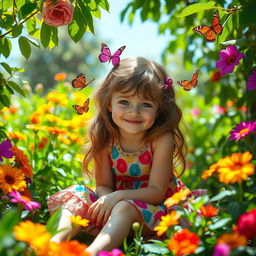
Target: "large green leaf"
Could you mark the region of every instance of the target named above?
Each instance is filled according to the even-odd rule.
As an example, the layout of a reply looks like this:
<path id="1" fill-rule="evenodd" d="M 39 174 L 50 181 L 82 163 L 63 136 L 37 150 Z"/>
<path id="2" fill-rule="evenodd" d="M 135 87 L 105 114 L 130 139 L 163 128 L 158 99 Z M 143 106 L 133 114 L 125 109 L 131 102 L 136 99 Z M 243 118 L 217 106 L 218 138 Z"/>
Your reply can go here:
<path id="1" fill-rule="evenodd" d="M 192 4 L 183 9 L 181 13 L 177 16 L 180 17 L 185 17 L 198 12 L 202 11 L 216 8 L 215 3 L 216 5 L 215 1 L 208 1 L 210 2 L 202 3 L 198 3 Z"/>
<path id="2" fill-rule="evenodd" d="M 11 88 L 15 90 L 17 92 L 23 96 L 26 97 L 26 95 L 24 91 L 18 84 L 13 81 L 8 81 L 8 85 L 12 87 Z"/>
<path id="3" fill-rule="evenodd" d="M 9 74 L 12 75 L 12 68 L 6 63 L 2 62 L 0 63 Z"/>
<path id="4" fill-rule="evenodd" d="M 40 33 L 40 39 L 42 44 L 44 48 L 47 48 L 50 42 L 51 34 L 51 27 L 44 22 L 43 21 Z"/>
<path id="5" fill-rule="evenodd" d="M 94 33 L 94 28 L 92 15 L 89 8 L 86 6 L 84 4 L 81 0 L 78 0 L 79 8 L 80 6 L 81 13 L 83 16 L 82 22 L 83 21 L 86 27 L 86 25 L 88 25 L 91 32 Z"/>
<path id="6" fill-rule="evenodd" d="M 11 41 L 7 38 L 6 37 L 2 37 L 1 39 L 0 37 L 0 53 L 3 54 L 4 57 L 7 58 L 9 57 L 12 47 Z"/>
<path id="7" fill-rule="evenodd" d="M 21 52 L 23 56 L 27 59 L 30 57 L 31 51 L 31 47 L 29 42 L 26 37 L 22 36 L 21 36 L 18 41 L 19 43 L 19 47 Z"/>
<path id="8" fill-rule="evenodd" d="M 21 19 L 27 18 L 26 17 L 35 10 L 37 6 L 37 2 L 29 2 L 25 3 L 20 9 L 19 16 Z"/>
<path id="9" fill-rule="evenodd" d="M 99 2 L 98 0 L 98 5 L 102 8 L 107 11 L 109 11 L 109 4 L 107 0 L 100 0 Z"/>
<path id="10" fill-rule="evenodd" d="M 14 38 L 19 36 L 22 32 L 23 26 L 22 24 L 19 25 L 15 24 L 12 29 L 12 35 Z"/>

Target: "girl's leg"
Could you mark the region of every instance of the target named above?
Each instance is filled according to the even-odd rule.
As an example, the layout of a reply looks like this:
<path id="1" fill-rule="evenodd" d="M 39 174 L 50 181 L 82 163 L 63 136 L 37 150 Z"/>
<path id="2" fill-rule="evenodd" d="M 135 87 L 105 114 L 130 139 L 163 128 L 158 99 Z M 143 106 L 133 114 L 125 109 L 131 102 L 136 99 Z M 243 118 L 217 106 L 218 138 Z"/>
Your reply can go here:
<path id="1" fill-rule="evenodd" d="M 141 217 L 137 211 L 132 205 L 125 201 L 120 201 L 115 205 L 107 222 L 104 226 L 91 245 L 87 249 L 86 251 L 91 253 L 91 256 L 96 256 L 98 252 L 105 250 L 110 250 L 119 247 L 122 243 L 125 237 L 127 237 L 131 229 L 132 224 L 137 221 L 137 222 L 141 222 Z"/>
<path id="2" fill-rule="evenodd" d="M 72 226 L 70 218 L 70 217 L 74 215 L 68 210 L 67 209 L 63 209 L 57 231 L 58 230 L 65 229 L 54 235 L 51 239 L 51 241 L 59 243 L 65 240 L 74 236 L 79 232 L 80 228 L 80 227 L 74 229 Z"/>

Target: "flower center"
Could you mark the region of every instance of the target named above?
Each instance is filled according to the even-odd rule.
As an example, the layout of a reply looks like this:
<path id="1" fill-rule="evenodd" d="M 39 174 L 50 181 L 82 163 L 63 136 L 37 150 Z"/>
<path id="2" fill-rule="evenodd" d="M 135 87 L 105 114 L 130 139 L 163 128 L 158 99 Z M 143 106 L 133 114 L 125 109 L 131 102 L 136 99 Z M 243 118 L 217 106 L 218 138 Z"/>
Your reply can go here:
<path id="1" fill-rule="evenodd" d="M 5 176 L 5 180 L 8 184 L 12 185 L 11 184 L 15 183 L 15 180 L 13 176 L 7 175 Z"/>
<path id="2" fill-rule="evenodd" d="M 250 128 L 245 128 L 239 131 L 239 135 L 244 135 L 248 133 L 249 129 Z"/>
<path id="3" fill-rule="evenodd" d="M 228 62 L 229 65 L 231 65 L 235 62 L 236 58 L 235 56 L 230 56 L 232 57 L 229 57 L 227 62 Z"/>

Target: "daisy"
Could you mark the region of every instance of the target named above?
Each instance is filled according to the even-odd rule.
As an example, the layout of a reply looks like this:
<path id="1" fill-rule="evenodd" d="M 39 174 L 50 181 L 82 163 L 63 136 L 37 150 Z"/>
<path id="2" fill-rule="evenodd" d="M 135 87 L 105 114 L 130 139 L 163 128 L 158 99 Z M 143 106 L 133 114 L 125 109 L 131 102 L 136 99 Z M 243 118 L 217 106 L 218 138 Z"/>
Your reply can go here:
<path id="1" fill-rule="evenodd" d="M 0 187 L 6 195 L 7 194 L 13 190 L 22 191 L 27 187 L 24 175 L 21 170 L 10 166 L 11 165 L 7 165 L 3 164 L 4 165 L 0 165 Z"/>
<path id="2" fill-rule="evenodd" d="M 256 131 L 256 121 L 250 121 L 246 122 L 242 122 L 237 125 L 231 129 L 233 130 L 228 133 L 230 133 L 229 140 L 235 140 L 237 141 L 241 139 L 251 133 Z"/>
<path id="3" fill-rule="evenodd" d="M 89 222 L 89 220 L 85 219 L 84 219 L 80 216 L 71 216 L 70 219 L 72 224 L 77 225 L 84 226 L 82 227 L 87 227 Z"/>
<path id="4" fill-rule="evenodd" d="M 177 192 L 167 199 L 166 199 L 164 203 L 168 208 L 179 203 L 181 201 L 185 200 L 190 193 L 190 190 L 186 188 L 187 189 L 182 189 L 178 192 Z"/>
<path id="5" fill-rule="evenodd" d="M 220 75 L 223 76 L 227 73 L 232 73 L 236 65 L 239 65 L 240 59 L 242 59 L 244 57 L 244 53 L 239 53 L 236 46 L 234 45 L 228 45 L 225 50 L 221 50 L 219 54 L 220 60 L 219 59 L 216 63 L 216 68 L 220 69 Z"/>

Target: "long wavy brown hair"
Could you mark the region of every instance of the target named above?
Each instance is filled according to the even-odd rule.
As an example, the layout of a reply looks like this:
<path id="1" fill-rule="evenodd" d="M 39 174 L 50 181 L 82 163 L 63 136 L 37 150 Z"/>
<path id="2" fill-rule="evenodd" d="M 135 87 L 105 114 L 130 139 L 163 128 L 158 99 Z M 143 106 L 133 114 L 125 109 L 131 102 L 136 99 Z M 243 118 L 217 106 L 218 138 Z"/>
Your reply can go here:
<path id="1" fill-rule="evenodd" d="M 119 131 L 112 119 L 111 114 L 108 110 L 113 92 L 132 92 L 132 94 L 141 95 L 145 98 L 158 102 L 158 115 L 152 127 L 145 132 L 145 142 L 150 142 L 166 132 L 171 132 L 174 137 L 174 171 L 176 166 L 181 163 L 182 169 L 178 174 L 175 170 L 173 174 L 177 177 L 182 175 L 185 169 L 185 157 L 187 148 L 184 137 L 180 129 L 180 124 L 182 117 L 182 113 L 175 101 L 175 93 L 173 87 L 164 90 L 166 74 L 164 68 L 155 62 L 139 57 L 129 58 L 121 60 L 118 66 L 114 66 L 106 78 L 96 91 L 94 97 L 94 101 L 96 109 L 96 114 L 88 130 L 89 142 L 86 146 L 86 151 L 83 163 L 83 170 L 90 175 L 89 164 L 96 161 L 95 156 L 108 146 L 111 141 L 119 136 Z"/>

